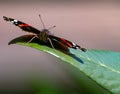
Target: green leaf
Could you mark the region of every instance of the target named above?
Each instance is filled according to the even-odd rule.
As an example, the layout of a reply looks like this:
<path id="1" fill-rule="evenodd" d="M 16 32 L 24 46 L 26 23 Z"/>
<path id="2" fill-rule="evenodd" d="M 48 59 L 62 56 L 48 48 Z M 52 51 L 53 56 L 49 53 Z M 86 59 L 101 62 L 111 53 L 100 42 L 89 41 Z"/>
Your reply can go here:
<path id="1" fill-rule="evenodd" d="M 85 52 L 82 51 L 69 48 L 69 50 L 70 54 L 68 54 L 61 52 L 61 50 L 52 49 L 52 48 L 47 45 L 40 43 L 40 42 L 36 37 L 32 42 L 28 43 L 27 42 L 34 36 L 32 35 L 25 35 L 12 40 L 9 44 L 18 44 L 31 47 L 51 54 L 62 60 L 62 61 L 71 65 L 77 69 L 78 69 L 81 75 L 79 76 L 84 78 L 82 79 L 83 83 L 83 84 L 87 84 L 91 86 L 85 89 L 90 89 L 89 88 L 93 90 L 88 93 L 91 94 L 112 94 L 119 94 L 120 92 L 120 53 L 116 52 L 109 51 L 97 50 L 88 50 Z M 82 75 L 84 76 L 81 76 Z"/>

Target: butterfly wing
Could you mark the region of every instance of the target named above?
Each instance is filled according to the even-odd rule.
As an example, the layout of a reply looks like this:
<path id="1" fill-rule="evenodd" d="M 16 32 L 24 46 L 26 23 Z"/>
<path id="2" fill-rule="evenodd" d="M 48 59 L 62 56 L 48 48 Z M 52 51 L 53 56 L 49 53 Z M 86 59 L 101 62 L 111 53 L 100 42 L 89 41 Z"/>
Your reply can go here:
<path id="1" fill-rule="evenodd" d="M 5 21 L 9 21 L 12 22 L 12 23 L 20 28 L 25 31 L 28 32 L 36 34 L 39 34 L 40 32 L 40 31 L 33 27 L 28 24 L 25 23 L 14 19 L 13 18 L 9 18 L 5 16 L 3 16 L 3 18 Z"/>
<path id="2" fill-rule="evenodd" d="M 52 41 L 56 41 L 60 44 L 64 45 L 64 48 L 69 47 L 70 48 L 79 49 L 83 51 L 87 51 L 86 50 L 85 48 L 82 48 L 78 45 L 70 41 L 63 38 L 61 38 L 51 35 L 49 35 L 49 37 Z"/>

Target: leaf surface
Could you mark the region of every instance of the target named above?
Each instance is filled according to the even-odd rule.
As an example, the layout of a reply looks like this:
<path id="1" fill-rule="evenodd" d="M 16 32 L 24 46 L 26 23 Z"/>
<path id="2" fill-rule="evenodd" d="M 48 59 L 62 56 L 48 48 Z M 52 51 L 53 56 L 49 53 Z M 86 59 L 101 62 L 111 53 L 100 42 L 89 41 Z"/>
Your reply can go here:
<path id="1" fill-rule="evenodd" d="M 97 88 L 98 90 L 96 94 L 102 94 L 100 93 L 107 94 L 120 94 L 120 53 L 118 52 L 107 51 L 101 50 L 88 50 L 85 52 L 82 51 L 77 49 L 77 50 L 70 48 L 69 49 L 69 55 L 64 53 L 59 50 L 53 49 L 47 45 L 43 43 L 43 44 L 38 42 L 40 41 L 36 38 L 31 42 L 30 43 L 26 43 L 34 36 L 32 35 L 26 35 L 19 37 L 12 40 L 9 44 L 18 44 L 31 47 L 41 51 L 47 52 L 47 53 L 51 54 L 60 59 L 64 62 L 70 64 L 77 69 L 89 79 L 96 83 L 92 85 L 94 90 L 93 90 L 94 92 Z M 88 83 L 90 82 L 85 80 L 85 81 L 83 82 Z M 100 92 L 99 90 L 100 87 Z M 102 90 L 104 91 L 101 91 Z"/>

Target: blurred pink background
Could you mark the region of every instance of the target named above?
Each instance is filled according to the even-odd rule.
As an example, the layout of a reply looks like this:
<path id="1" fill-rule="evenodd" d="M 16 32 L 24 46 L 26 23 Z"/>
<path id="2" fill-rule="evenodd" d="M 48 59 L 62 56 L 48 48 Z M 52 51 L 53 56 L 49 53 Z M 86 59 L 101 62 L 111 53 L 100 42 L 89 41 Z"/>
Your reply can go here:
<path id="1" fill-rule="evenodd" d="M 61 61 L 50 55 L 36 50 L 31 48 L 18 45 L 8 45 L 8 42 L 13 39 L 19 36 L 24 35 L 29 33 L 27 33 L 22 31 L 17 27 L 8 22 L 5 22 L 2 17 L 4 16 L 11 17 L 16 19 L 27 23 L 39 29 L 43 28 L 38 16 L 40 13 L 45 24 L 48 28 L 54 25 L 58 26 L 50 31 L 52 33 L 57 36 L 66 38 L 67 39 L 76 43 L 83 47 L 87 48 L 88 49 L 96 49 L 105 50 L 120 51 L 120 42 L 119 44 L 120 38 L 120 3 L 115 1 L 116 0 L 111 1 L 107 1 L 107 0 L 103 2 L 102 0 L 97 2 L 83 1 L 79 1 L 75 0 L 71 1 L 68 0 L 64 1 L 43 1 L 36 0 L 30 1 L 7 0 L 9 1 L 0 1 L 0 30 L 0 84 L 0 90 L 5 89 L 5 87 L 9 87 L 12 84 L 14 86 L 9 88 L 12 89 L 16 88 L 21 89 L 19 88 L 24 89 L 22 86 L 26 78 L 34 74 L 35 75 L 47 75 L 52 78 L 50 79 L 64 80 L 68 82 L 74 83 L 70 77 L 66 75 L 66 71 L 61 68 L 62 65 L 55 62 L 61 62 Z M 16 85 L 19 83 L 19 86 Z M 28 87 L 26 86 L 24 85 L 24 87 Z M 21 83 L 21 88 L 20 86 Z"/>

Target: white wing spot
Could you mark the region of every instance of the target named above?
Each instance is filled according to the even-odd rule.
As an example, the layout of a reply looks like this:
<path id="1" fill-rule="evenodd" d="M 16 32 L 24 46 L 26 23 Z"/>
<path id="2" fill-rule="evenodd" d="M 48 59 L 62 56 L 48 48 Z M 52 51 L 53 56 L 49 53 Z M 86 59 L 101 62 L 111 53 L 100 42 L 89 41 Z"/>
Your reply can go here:
<path id="1" fill-rule="evenodd" d="M 19 22 L 16 20 L 14 20 L 14 22 Z"/>
<path id="2" fill-rule="evenodd" d="M 76 44 L 72 42 L 73 46 L 76 46 Z"/>
<path id="3" fill-rule="evenodd" d="M 13 23 L 14 23 L 14 21 L 10 21 Z"/>

